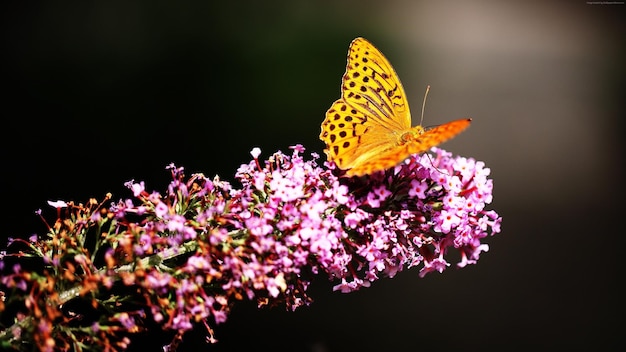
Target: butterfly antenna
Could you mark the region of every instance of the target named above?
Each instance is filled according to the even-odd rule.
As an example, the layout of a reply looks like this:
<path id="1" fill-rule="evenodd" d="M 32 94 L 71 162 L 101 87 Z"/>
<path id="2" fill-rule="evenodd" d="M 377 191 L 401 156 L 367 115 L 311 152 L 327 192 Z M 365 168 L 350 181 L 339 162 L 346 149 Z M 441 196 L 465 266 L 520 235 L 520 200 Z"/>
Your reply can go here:
<path id="1" fill-rule="evenodd" d="M 426 89 L 423 102 L 421 111 L 421 115 L 420 126 L 423 126 L 423 122 L 425 107 L 426 100 L 429 92 L 430 90 L 430 85 L 428 85 Z M 426 153 L 431 163 L 431 166 L 436 170 L 441 173 L 449 176 L 449 174 L 444 172 L 435 166 L 432 159 L 430 154 Z"/>
<path id="2" fill-rule="evenodd" d="M 421 111 L 421 115 L 420 126 L 423 126 L 423 122 L 425 107 L 426 100 L 430 89 L 430 85 L 428 85 L 426 89 L 426 91 L 424 97 L 423 103 Z"/>

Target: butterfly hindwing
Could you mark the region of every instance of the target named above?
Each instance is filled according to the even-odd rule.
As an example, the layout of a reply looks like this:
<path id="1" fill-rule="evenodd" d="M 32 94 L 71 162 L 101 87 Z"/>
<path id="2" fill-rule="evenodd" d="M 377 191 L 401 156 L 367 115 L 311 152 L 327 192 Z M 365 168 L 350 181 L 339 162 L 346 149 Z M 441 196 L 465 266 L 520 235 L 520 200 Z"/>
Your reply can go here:
<path id="1" fill-rule="evenodd" d="M 376 124 L 369 123 L 368 117 L 350 106 L 340 99 L 335 102 L 327 112 L 326 118 L 322 124 L 322 130 L 319 138 L 327 144 L 326 152 L 329 159 L 332 160 L 342 169 L 352 168 L 362 160 L 372 157 L 383 150 L 389 149 L 396 137 L 387 129 L 383 128 Z"/>

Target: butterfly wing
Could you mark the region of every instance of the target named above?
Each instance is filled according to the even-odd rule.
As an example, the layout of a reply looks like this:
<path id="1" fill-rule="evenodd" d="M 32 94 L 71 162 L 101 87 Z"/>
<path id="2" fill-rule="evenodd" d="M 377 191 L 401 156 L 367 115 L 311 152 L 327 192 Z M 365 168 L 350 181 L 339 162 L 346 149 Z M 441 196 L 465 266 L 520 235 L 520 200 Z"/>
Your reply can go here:
<path id="1" fill-rule="evenodd" d="M 453 121 L 430 128 L 424 131 L 421 126 L 414 127 L 413 130 L 417 129 L 423 131 L 417 137 L 411 140 L 406 144 L 408 153 L 411 154 L 422 153 L 427 151 L 431 148 L 440 144 L 454 137 L 466 129 L 470 124 L 472 120 L 471 118 L 466 118 Z"/>
<path id="2" fill-rule="evenodd" d="M 414 127 L 412 132 L 415 137 L 403 144 L 398 144 L 394 147 L 381 150 L 377 153 L 361 160 L 352 168 L 345 173 L 349 176 L 359 176 L 390 168 L 398 164 L 411 155 L 425 152 L 438 145 L 452 138 L 467 128 L 471 122 L 471 118 L 453 121 L 425 130 L 420 126 Z"/>
<path id="3" fill-rule="evenodd" d="M 327 112 L 326 118 L 322 124 L 320 138 L 328 146 L 325 150 L 329 160 L 333 161 L 341 169 L 352 169 L 369 160 L 375 160 L 379 154 L 394 147 L 398 137 L 394 131 L 369 122 L 369 117 L 349 105 L 341 99 L 335 102 Z"/>
<path id="4" fill-rule="evenodd" d="M 346 103 L 369 118 L 369 122 L 396 131 L 411 129 L 411 118 L 407 98 L 399 78 L 389 61 L 385 57 L 376 47 L 364 38 L 356 38 L 351 44 L 349 49 L 346 72 L 343 77 L 342 98 Z"/>
<path id="5" fill-rule="evenodd" d="M 347 67 L 342 79 L 342 97 L 333 104 L 326 114 L 326 118 L 322 124 L 320 139 L 326 143 L 326 152 L 330 160 L 334 161 L 341 169 L 353 168 L 387 150 L 396 146 L 400 135 L 411 129 L 411 117 L 405 93 L 398 76 L 389 62 L 380 51 L 364 38 L 356 38 L 351 44 L 348 52 Z"/>

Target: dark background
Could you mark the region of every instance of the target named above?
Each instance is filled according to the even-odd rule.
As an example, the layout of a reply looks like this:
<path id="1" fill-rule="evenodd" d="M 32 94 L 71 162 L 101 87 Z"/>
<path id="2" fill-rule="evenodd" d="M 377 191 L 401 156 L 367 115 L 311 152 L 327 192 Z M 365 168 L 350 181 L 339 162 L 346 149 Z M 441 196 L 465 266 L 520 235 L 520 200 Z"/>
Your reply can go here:
<path id="1" fill-rule="evenodd" d="M 90 2 L 34 4 L 16 1 L 1 3 L 2 99 L 3 123 L 0 150 L 3 207 L 0 237 L 25 236 L 45 230 L 33 211 L 42 207 L 46 216 L 55 217 L 45 201 L 58 199 L 82 201 L 112 192 L 115 199 L 131 196 L 122 184 L 129 179 L 144 180 L 150 190 L 165 190 L 169 176 L 164 166 L 173 161 L 190 173 L 199 172 L 231 181 L 237 167 L 250 159 L 249 150 L 258 145 L 265 156 L 297 143 L 320 154 L 324 145 L 317 139 L 325 111 L 338 96 L 349 42 L 358 35 L 368 38 L 388 56 L 403 81 L 417 122 L 425 86 L 432 85 L 424 123 L 432 125 L 467 116 L 475 119 L 470 129 L 444 147 L 452 152 L 487 162 L 495 183 L 493 208 L 503 216 L 502 233 L 487 240 L 490 246 L 477 265 L 418 278 L 416 268 L 352 294 L 332 293 L 330 283 L 317 281 L 310 291 L 316 302 L 293 313 L 281 309 L 257 310 L 252 302 L 236 306 L 228 321 L 216 328 L 218 345 L 204 345 L 202 336 L 190 333 L 182 349 L 214 351 L 262 350 L 327 352 L 340 351 L 489 350 L 493 349 L 522 350 L 619 350 L 624 348 L 623 274 L 618 274 L 624 246 L 622 216 L 624 169 L 623 149 L 626 45 L 626 4 L 592 4 L 584 1 L 512 2 L 484 1 L 346 1 L 210 2 L 203 5 L 177 2 Z M 162 334 L 155 334 L 135 345 L 136 350 L 160 350 Z"/>

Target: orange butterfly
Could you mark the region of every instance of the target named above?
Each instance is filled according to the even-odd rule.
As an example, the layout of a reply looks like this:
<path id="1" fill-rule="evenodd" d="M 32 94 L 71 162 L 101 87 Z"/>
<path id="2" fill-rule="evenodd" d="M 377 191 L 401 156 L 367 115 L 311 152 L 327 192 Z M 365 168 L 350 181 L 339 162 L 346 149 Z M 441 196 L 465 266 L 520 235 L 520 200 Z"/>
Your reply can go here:
<path id="1" fill-rule="evenodd" d="M 411 128 L 411 117 L 406 95 L 398 76 L 389 62 L 380 51 L 364 38 L 356 38 L 351 43 L 348 54 L 346 71 L 342 79 L 342 97 L 334 102 L 326 113 L 326 117 L 321 126 L 320 138 L 326 145 L 325 154 L 341 169 L 346 170 L 346 176 L 361 176 L 394 167 L 412 154 L 421 153 L 457 135 L 469 126 L 471 118 L 453 121 L 427 130 L 420 125 Z"/>

